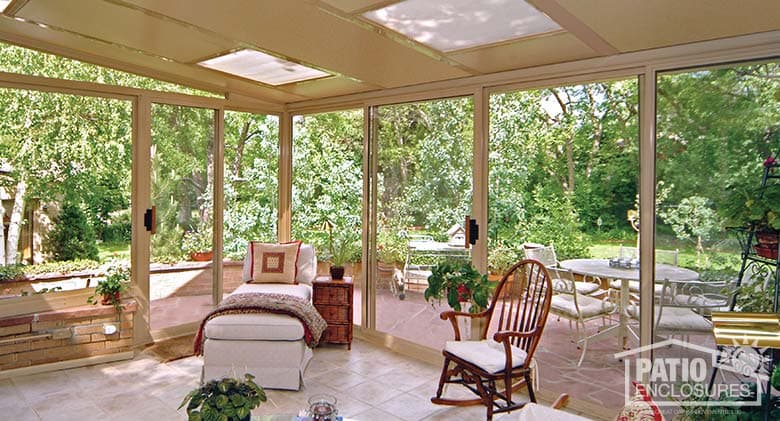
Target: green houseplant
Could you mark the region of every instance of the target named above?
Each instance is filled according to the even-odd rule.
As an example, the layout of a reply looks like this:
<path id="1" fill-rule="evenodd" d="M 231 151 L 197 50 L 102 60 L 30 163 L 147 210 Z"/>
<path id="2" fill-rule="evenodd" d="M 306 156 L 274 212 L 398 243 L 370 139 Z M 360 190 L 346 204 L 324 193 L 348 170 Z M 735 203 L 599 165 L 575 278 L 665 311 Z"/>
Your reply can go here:
<path id="1" fill-rule="evenodd" d="M 780 185 L 773 184 L 760 189 L 748 189 L 737 187 L 730 187 L 727 196 L 727 200 L 718 211 L 724 219 L 727 226 L 743 228 L 751 228 L 755 230 L 757 243 L 756 250 L 759 255 L 770 258 L 777 258 L 778 234 L 780 230 Z"/>
<path id="2" fill-rule="evenodd" d="M 251 419 L 251 410 L 267 400 L 264 390 L 254 382 L 255 377 L 247 372 L 242 380 L 234 378 L 223 378 L 219 380 L 212 380 L 189 392 L 180 404 L 179 409 L 186 406 L 189 421 L 242 421 Z"/>
<path id="3" fill-rule="evenodd" d="M 494 286 L 488 279 L 487 275 L 482 275 L 468 261 L 446 260 L 432 267 L 432 273 L 428 280 L 428 286 L 423 294 L 426 301 L 436 300 L 440 301 L 445 298 L 450 307 L 456 311 L 461 311 L 461 303 L 470 303 L 469 313 L 477 313 L 487 308 L 490 294 Z"/>
<path id="4" fill-rule="evenodd" d="M 95 289 L 95 294 L 87 298 L 87 302 L 91 304 L 97 304 L 98 302 L 103 305 L 113 305 L 118 309 L 120 301 L 120 293 L 127 290 L 130 277 L 130 273 L 129 269 L 120 265 L 111 265 L 106 271 L 106 279 L 99 281 Z M 97 297 L 101 299 L 98 301 Z"/>

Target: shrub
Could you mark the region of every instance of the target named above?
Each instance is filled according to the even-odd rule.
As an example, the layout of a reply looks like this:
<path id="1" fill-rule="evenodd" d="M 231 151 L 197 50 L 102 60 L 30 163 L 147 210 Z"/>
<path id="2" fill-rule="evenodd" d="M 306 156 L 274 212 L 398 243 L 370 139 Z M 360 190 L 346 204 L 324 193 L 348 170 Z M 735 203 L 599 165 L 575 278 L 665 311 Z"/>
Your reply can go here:
<path id="1" fill-rule="evenodd" d="M 530 217 L 527 223 L 523 225 L 523 230 L 526 234 L 525 241 L 543 244 L 554 244 L 558 259 L 562 260 L 574 258 L 588 257 L 590 242 L 587 236 L 582 232 L 578 214 L 569 196 L 553 193 L 546 193 L 538 189 L 533 193 L 534 211 L 529 213 Z"/>
<path id="2" fill-rule="evenodd" d="M 19 264 L 9 264 L 4 266 L 0 266 L 0 282 L 11 282 L 25 278 L 25 265 Z"/>
<path id="3" fill-rule="evenodd" d="M 94 233 L 91 226 L 88 222 L 86 215 L 78 205 L 72 202 L 66 201 L 63 205 L 61 210 L 54 221 L 54 228 L 49 235 L 48 248 L 55 260 L 62 261 L 80 259 L 85 259 L 98 260 L 98 250 Z"/>

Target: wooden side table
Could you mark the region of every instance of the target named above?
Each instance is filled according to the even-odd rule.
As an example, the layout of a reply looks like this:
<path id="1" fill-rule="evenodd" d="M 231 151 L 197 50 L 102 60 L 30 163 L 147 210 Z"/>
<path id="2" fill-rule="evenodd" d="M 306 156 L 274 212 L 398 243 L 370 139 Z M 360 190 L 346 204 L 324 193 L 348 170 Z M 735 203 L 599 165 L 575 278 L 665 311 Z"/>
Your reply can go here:
<path id="1" fill-rule="evenodd" d="M 321 277 L 313 281 L 313 304 L 318 311 L 326 321 L 328 325 L 321 342 L 340 344 L 346 344 L 350 350 L 353 334 L 353 318 L 352 314 L 353 298 L 353 283 L 351 277 L 345 277 L 343 281 L 334 281 L 327 277 Z"/>

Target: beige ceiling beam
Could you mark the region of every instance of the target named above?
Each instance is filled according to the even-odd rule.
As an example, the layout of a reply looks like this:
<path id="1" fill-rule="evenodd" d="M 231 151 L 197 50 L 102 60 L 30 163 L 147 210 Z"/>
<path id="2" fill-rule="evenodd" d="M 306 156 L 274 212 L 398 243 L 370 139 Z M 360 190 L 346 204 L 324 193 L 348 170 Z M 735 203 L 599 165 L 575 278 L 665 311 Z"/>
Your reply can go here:
<path id="1" fill-rule="evenodd" d="M 620 51 L 610 44 L 592 29 L 554 0 L 528 0 L 528 2 L 547 15 L 567 31 L 572 34 L 589 47 L 599 54 L 608 56 L 618 54 Z"/>
<path id="2" fill-rule="evenodd" d="M 780 56 L 780 30 L 764 33 L 656 49 L 588 59 L 565 63 L 548 65 L 471 77 L 352 95 L 300 102 L 288 103 L 288 109 L 293 112 L 305 109 L 324 108 L 333 104 L 354 103 L 362 102 L 375 104 L 401 102 L 398 98 L 413 98 L 428 99 L 449 96 L 451 92 L 472 90 L 480 87 L 489 88 L 493 91 L 506 90 L 508 86 L 521 85 L 528 87 L 542 87 L 562 81 L 585 81 L 640 74 L 644 71 L 644 66 L 650 65 L 658 71 L 706 65 L 721 62 L 752 60 L 768 57 Z"/>

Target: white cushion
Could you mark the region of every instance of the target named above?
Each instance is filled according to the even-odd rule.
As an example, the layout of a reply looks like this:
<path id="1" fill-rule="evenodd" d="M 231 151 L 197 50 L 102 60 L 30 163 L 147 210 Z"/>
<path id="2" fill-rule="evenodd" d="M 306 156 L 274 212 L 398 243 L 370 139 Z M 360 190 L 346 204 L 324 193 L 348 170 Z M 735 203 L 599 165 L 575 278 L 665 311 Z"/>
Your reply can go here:
<path id="1" fill-rule="evenodd" d="M 261 284 L 245 283 L 247 284 L 242 284 L 232 292 L 232 294 L 247 293 L 276 293 L 290 295 L 302 298 L 307 300 L 311 300 L 312 294 L 312 288 L 310 285 L 302 284 L 272 284 L 274 283 Z"/>
<path id="2" fill-rule="evenodd" d="M 638 293 L 640 286 L 639 281 L 628 281 L 629 291 L 632 292 Z M 620 290 L 622 281 L 618 279 L 619 280 L 614 280 L 610 282 L 610 288 Z M 657 282 L 654 286 L 654 290 L 656 295 L 661 295 L 663 288 L 663 284 Z"/>
<path id="3" fill-rule="evenodd" d="M 297 274 L 295 279 L 299 283 L 307 284 L 311 285 L 317 274 L 317 263 L 315 249 L 313 245 L 309 244 L 301 244 L 298 257 L 297 266 Z"/>
<path id="4" fill-rule="evenodd" d="M 577 307 L 574 304 L 574 296 L 566 294 L 553 295 L 551 302 L 551 311 L 556 314 L 561 314 L 573 318 L 581 317 L 585 319 L 595 316 L 608 314 L 614 310 L 614 304 L 610 302 L 601 300 L 588 296 L 577 295 Z M 578 315 L 577 308 L 578 306 L 580 311 Z"/>
<path id="5" fill-rule="evenodd" d="M 304 334 L 302 323 L 296 318 L 283 314 L 261 313 L 259 314 L 230 314 L 217 317 L 208 321 L 205 327 L 205 336 L 210 339 L 231 340 L 288 340 L 293 341 L 302 339 Z"/>
<path id="6" fill-rule="evenodd" d="M 485 340 L 481 341 L 447 341 L 445 345 L 444 350 L 464 360 L 469 362 L 490 373 L 496 373 L 504 370 L 506 361 L 504 351 L 503 344 L 497 342 L 492 340 Z M 524 364 L 528 354 L 523 350 L 517 347 L 511 346 L 512 358 L 512 368 L 520 366 Z"/>
<path id="7" fill-rule="evenodd" d="M 696 313 L 691 308 L 669 307 L 663 307 L 660 320 L 656 321 L 655 329 L 671 332 L 677 331 L 700 332 L 712 333 L 712 326 L 711 322 L 701 315 Z"/>
<path id="8" fill-rule="evenodd" d="M 228 340 L 226 339 L 243 340 L 295 340 L 302 339 L 304 332 L 302 324 L 297 318 L 282 314 L 266 313 L 258 314 L 234 314 L 218 316 L 208 321 L 204 329 L 206 338 Z M 276 293 L 294 296 L 311 301 L 312 287 L 305 284 L 281 284 L 265 283 L 261 284 L 245 283 L 236 288 L 232 294 L 249 293 Z"/>
<path id="9" fill-rule="evenodd" d="M 577 290 L 578 294 L 582 294 L 587 295 L 593 293 L 599 289 L 599 285 L 593 282 L 589 282 L 575 281 L 574 283 Z M 572 281 L 568 279 L 556 278 L 551 280 L 554 291 L 558 292 L 569 293 L 572 291 L 571 284 Z"/>

